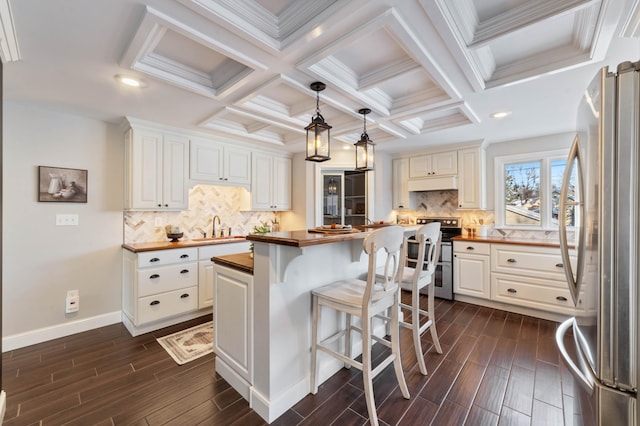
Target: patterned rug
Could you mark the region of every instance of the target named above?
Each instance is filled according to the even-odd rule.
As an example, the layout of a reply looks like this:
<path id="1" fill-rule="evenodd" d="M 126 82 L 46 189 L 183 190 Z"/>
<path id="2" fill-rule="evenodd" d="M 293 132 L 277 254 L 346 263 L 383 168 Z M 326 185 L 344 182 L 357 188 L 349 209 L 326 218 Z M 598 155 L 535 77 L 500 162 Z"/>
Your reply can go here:
<path id="1" fill-rule="evenodd" d="M 181 365 L 213 352 L 213 322 L 209 322 L 156 339 L 159 343 L 179 365 Z"/>

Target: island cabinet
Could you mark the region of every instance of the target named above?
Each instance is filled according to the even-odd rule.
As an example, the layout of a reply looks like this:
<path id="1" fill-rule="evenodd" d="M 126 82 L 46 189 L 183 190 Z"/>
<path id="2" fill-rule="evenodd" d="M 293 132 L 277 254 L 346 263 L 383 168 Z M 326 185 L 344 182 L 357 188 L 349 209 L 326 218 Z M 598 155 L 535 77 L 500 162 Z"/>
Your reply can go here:
<path id="1" fill-rule="evenodd" d="M 198 309 L 198 275 L 197 248 L 193 247 L 135 253 L 123 249 L 123 322 L 130 332 L 134 336 L 190 319 L 183 314 L 196 313 Z"/>
<path id="2" fill-rule="evenodd" d="M 249 400 L 251 387 L 253 382 L 253 312 L 254 284 L 253 275 L 220 265 L 215 264 L 213 268 L 214 290 L 214 351 L 216 355 L 215 368 L 245 399 Z"/>
<path id="3" fill-rule="evenodd" d="M 125 135 L 125 209 L 132 210 L 188 210 L 188 193 L 187 182 L 189 166 L 189 139 L 185 136 L 142 127 L 140 128 L 130 128 Z"/>
<path id="4" fill-rule="evenodd" d="M 492 266 L 491 283 L 492 299 L 498 301 L 521 306 L 571 315 L 575 309 L 566 281 L 563 264 L 559 248 L 549 247 L 536 247 L 500 244 L 492 244 L 491 251 L 491 260 Z M 586 305 L 581 298 L 577 308 L 585 309 Z M 572 267 L 575 267 L 575 256 L 571 256 Z"/>
<path id="5" fill-rule="evenodd" d="M 490 244 L 461 241 L 454 241 L 453 245 L 454 259 L 454 293 L 486 299 L 490 299 Z"/>
<path id="6" fill-rule="evenodd" d="M 255 153 L 252 157 L 252 173 L 251 196 L 251 210 L 283 211 L 291 209 L 291 158 L 263 153 Z"/>
<path id="7" fill-rule="evenodd" d="M 240 239 L 237 243 L 233 243 L 205 246 L 199 247 L 198 252 L 198 307 L 202 309 L 214 306 L 214 263 L 211 257 L 238 253 L 249 252 L 250 248 L 250 243 Z"/>
<path id="8" fill-rule="evenodd" d="M 251 183 L 251 152 L 247 149 L 239 148 L 226 144 L 199 138 L 193 138 L 190 142 L 190 177 L 192 181 L 218 185 L 238 186 L 249 187 Z"/>
<path id="9" fill-rule="evenodd" d="M 456 175 L 458 172 L 458 166 L 457 151 L 452 151 L 423 155 L 414 156 L 409 159 L 409 179 L 440 176 L 451 175 Z"/>

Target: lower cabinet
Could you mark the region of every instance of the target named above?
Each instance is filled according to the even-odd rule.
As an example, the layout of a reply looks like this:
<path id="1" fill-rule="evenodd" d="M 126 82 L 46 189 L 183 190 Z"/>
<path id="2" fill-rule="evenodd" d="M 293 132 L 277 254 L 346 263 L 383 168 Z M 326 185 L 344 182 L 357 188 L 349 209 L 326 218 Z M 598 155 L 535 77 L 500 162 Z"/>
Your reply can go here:
<path id="1" fill-rule="evenodd" d="M 135 253 L 123 250 L 123 322 L 133 336 L 186 320 L 183 315 L 196 312 L 198 308 L 198 277 L 197 248 L 185 248 Z"/>
<path id="2" fill-rule="evenodd" d="M 490 299 L 490 245 L 485 243 L 478 243 L 462 241 L 454 241 L 453 245 L 454 257 L 454 293 L 486 299 Z"/>
<path id="3" fill-rule="evenodd" d="M 214 351 L 216 355 L 216 370 L 237 389 L 245 389 L 247 394 L 253 380 L 253 290 L 253 275 L 220 265 L 213 265 L 214 285 Z"/>
<path id="4" fill-rule="evenodd" d="M 198 307 L 201 309 L 213 306 L 214 292 L 214 273 L 213 269 L 214 263 L 210 260 L 214 256 L 218 256 L 246 252 L 250 252 L 250 243 L 240 239 L 238 242 L 199 247 L 198 264 Z"/>

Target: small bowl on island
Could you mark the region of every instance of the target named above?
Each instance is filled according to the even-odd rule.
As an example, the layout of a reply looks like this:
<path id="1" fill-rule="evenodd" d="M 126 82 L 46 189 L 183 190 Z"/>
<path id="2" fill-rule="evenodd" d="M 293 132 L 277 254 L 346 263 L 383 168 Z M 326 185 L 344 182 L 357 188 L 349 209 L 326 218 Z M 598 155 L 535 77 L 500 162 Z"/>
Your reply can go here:
<path id="1" fill-rule="evenodd" d="M 182 232 L 178 233 L 167 233 L 167 237 L 170 238 L 170 242 L 178 242 L 180 238 L 182 238 L 184 233 Z"/>

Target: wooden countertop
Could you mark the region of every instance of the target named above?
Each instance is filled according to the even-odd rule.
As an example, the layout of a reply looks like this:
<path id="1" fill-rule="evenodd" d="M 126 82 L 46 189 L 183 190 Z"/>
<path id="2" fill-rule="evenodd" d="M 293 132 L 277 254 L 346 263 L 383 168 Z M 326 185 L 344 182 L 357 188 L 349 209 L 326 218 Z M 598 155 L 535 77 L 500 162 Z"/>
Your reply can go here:
<path id="1" fill-rule="evenodd" d="M 237 243 L 246 241 L 245 236 L 236 236 L 238 237 L 216 238 L 190 240 L 186 240 L 175 242 L 166 241 L 142 243 L 122 244 L 122 247 L 135 253 L 159 250 L 184 248 L 187 247 L 194 247 L 212 245 Z"/>
<path id="2" fill-rule="evenodd" d="M 533 246 L 550 247 L 559 247 L 559 241 L 548 239 L 526 239 L 520 238 L 498 237 L 469 237 L 461 235 L 452 238 L 453 241 L 479 242 L 484 243 L 512 244 Z"/>
<path id="3" fill-rule="evenodd" d="M 240 253 L 227 255 L 215 256 L 211 258 L 214 263 L 244 272 L 253 275 L 253 258 L 250 252 Z"/>

